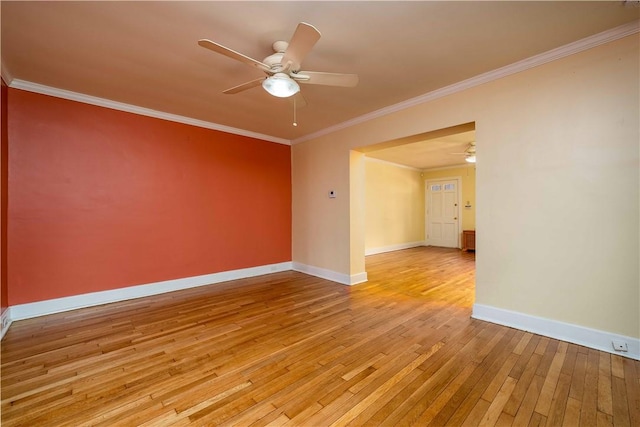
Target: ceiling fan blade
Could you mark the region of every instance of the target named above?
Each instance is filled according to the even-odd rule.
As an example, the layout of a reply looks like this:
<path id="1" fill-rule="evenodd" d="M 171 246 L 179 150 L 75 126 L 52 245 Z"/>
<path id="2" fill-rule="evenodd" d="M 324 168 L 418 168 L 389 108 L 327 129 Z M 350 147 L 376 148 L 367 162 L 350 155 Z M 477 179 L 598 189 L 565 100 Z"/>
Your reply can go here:
<path id="1" fill-rule="evenodd" d="M 197 42 L 200 46 L 211 50 L 215 52 L 226 56 L 252 66 L 263 71 L 268 71 L 271 69 L 268 65 L 254 59 L 221 45 L 210 40 L 202 39 Z"/>
<path id="2" fill-rule="evenodd" d="M 307 84 L 311 84 L 346 87 L 353 87 L 357 85 L 359 81 L 358 75 L 354 74 L 328 73 L 326 72 L 301 71 L 297 74 L 291 74 L 292 78 L 300 83 Z"/>
<path id="3" fill-rule="evenodd" d="M 298 25 L 289 43 L 282 60 L 282 64 L 286 64 L 291 61 L 291 70 L 296 71 L 300 69 L 300 66 L 304 58 L 320 38 L 321 34 L 316 28 L 309 24 L 302 22 L 298 24 Z"/>
<path id="4" fill-rule="evenodd" d="M 242 84 L 225 90 L 222 92 L 225 94 L 233 94 L 261 85 L 265 79 L 264 77 L 262 78 L 256 79 Z"/>

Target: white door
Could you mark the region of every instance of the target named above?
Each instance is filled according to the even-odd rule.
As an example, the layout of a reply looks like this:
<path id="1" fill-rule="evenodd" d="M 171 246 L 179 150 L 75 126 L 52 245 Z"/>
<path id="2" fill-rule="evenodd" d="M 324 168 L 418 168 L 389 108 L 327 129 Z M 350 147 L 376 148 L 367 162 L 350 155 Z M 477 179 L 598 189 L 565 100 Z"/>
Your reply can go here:
<path id="1" fill-rule="evenodd" d="M 426 243 L 431 246 L 450 247 L 459 247 L 459 192 L 457 180 L 442 180 L 440 181 L 427 181 L 426 196 L 426 214 L 427 220 L 426 228 L 427 236 Z"/>

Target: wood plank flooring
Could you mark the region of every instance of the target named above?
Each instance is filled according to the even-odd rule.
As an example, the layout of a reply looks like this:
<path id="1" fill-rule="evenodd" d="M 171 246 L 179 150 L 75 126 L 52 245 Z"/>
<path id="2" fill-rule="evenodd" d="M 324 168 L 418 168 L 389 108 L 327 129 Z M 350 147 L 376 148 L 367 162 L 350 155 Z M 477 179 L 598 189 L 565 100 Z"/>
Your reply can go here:
<path id="1" fill-rule="evenodd" d="M 290 426 L 393 426 L 397 425 L 472 426 L 640 426 L 640 362 L 469 318 L 474 296 L 474 254 L 442 248 L 418 248 L 367 257 L 368 282 L 351 288 L 295 272 L 285 272 L 15 322 L 1 343 L 2 426 L 178 426 L 189 425 Z"/>

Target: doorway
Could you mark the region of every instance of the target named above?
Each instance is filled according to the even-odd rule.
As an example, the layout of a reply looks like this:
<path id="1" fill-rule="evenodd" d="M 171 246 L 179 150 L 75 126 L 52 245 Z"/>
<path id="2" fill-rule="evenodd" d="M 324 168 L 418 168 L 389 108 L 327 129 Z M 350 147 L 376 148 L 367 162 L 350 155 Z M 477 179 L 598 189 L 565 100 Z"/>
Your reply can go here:
<path id="1" fill-rule="evenodd" d="M 475 229 L 475 165 L 466 161 L 467 148 L 475 142 L 475 123 L 469 123 L 355 149 L 350 153 L 350 204 L 351 226 L 350 246 L 351 258 L 350 266 L 352 276 L 366 271 L 364 255 L 397 250 L 419 246 L 439 245 L 453 249 L 460 248 L 462 231 Z M 445 241 L 435 241 L 435 235 L 427 231 L 427 181 L 455 179 L 454 187 L 457 193 L 453 198 L 458 215 L 450 216 L 454 223 L 441 221 L 443 236 L 448 237 Z M 389 172 L 372 187 L 368 166 L 374 164 L 384 164 L 396 170 L 393 175 Z M 418 220 L 421 233 L 416 237 L 409 237 L 407 224 L 414 219 Z M 380 224 L 376 229 L 371 228 L 367 223 L 376 220 Z M 373 198 L 381 199 L 377 206 L 370 206 Z M 372 230 L 384 230 L 384 233 L 372 234 Z M 411 203 L 417 202 L 418 209 L 413 210 Z M 388 193 L 389 188 L 395 188 L 397 193 Z M 400 177 L 415 174 L 411 179 Z M 385 213 L 392 208 L 394 215 Z M 447 186 L 447 191 L 452 191 L 451 186 Z M 419 185 L 413 185 L 414 179 Z"/>

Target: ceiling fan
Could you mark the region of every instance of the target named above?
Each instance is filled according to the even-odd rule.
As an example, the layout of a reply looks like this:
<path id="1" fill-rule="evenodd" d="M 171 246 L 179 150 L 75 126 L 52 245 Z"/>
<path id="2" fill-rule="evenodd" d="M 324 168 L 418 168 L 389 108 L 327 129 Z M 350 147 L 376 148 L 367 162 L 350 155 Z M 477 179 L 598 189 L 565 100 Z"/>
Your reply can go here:
<path id="1" fill-rule="evenodd" d="M 273 45 L 274 53 L 261 61 L 256 60 L 210 40 L 204 39 L 199 40 L 198 44 L 203 47 L 254 67 L 264 72 L 267 76 L 238 85 L 223 91 L 226 94 L 234 94 L 261 85 L 270 94 L 277 97 L 289 97 L 301 91 L 297 83 L 347 87 L 355 87 L 358 83 L 358 76 L 354 74 L 348 74 L 307 71 L 301 71 L 301 64 L 303 60 L 319 39 L 321 35 L 317 29 L 308 23 L 300 22 L 297 27 L 291 39 L 288 43 L 284 41 L 276 41 Z"/>
<path id="2" fill-rule="evenodd" d="M 458 155 L 465 155 L 465 161 L 471 163 L 475 163 L 476 161 L 476 154 L 475 141 L 471 142 L 467 147 L 464 152 L 456 153 L 451 153 L 449 154 Z"/>

